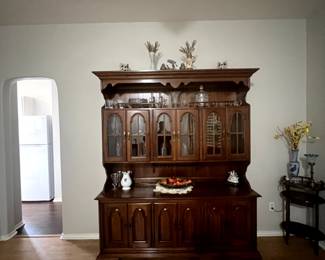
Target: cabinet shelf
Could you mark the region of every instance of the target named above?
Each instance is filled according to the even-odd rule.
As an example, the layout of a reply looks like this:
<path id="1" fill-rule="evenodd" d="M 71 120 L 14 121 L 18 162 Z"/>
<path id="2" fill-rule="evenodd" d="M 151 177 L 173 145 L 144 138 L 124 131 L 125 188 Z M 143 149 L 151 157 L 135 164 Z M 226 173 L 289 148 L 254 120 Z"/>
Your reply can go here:
<path id="1" fill-rule="evenodd" d="M 292 234 L 306 238 L 308 238 L 312 240 L 316 240 L 320 241 L 325 240 L 325 234 L 318 230 L 314 227 L 304 224 L 292 221 L 283 221 L 281 224 L 281 228 Z"/>
<path id="2" fill-rule="evenodd" d="M 281 192 L 281 196 L 282 196 L 290 200 L 290 202 L 299 205 L 308 207 L 312 207 L 316 204 L 315 203 L 319 204 L 323 204 L 325 203 L 325 199 L 322 198 L 318 196 L 317 195 L 299 191 L 291 190 L 286 190 Z"/>

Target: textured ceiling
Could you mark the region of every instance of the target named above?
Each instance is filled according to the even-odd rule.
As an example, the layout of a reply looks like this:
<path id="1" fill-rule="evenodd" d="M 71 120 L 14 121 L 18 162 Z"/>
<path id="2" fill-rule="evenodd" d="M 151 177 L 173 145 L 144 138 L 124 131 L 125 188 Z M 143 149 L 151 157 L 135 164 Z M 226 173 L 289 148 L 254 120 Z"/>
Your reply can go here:
<path id="1" fill-rule="evenodd" d="M 204 20 L 245 19 L 276 19 L 299 18 L 308 18 L 320 12 L 324 13 L 325 7 L 325 0 L 0 0 L 0 25 L 44 24 L 79 23 L 118 22 L 140 22 Z"/>

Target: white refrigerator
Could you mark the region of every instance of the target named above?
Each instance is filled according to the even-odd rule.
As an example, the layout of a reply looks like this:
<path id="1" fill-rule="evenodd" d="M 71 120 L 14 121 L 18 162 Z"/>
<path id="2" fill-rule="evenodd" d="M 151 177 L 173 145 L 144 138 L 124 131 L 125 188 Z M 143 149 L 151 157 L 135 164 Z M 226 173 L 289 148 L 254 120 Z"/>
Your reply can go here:
<path id="1" fill-rule="evenodd" d="M 54 199 L 54 175 L 53 158 L 52 129 L 51 116 L 22 116 L 19 120 L 19 132 L 20 154 L 21 191 L 21 197 L 22 201 L 50 201 Z"/>

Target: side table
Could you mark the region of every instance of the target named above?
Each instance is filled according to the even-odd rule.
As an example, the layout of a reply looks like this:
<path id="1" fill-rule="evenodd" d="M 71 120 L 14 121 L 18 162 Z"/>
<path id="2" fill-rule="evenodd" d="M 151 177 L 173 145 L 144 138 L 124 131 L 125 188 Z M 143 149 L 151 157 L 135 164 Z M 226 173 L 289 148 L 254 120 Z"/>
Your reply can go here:
<path id="1" fill-rule="evenodd" d="M 312 179 L 308 177 L 293 177 L 289 179 L 285 176 L 282 176 L 280 180 L 280 184 L 284 189 L 281 193 L 282 198 L 285 200 L 285 220 L 281 224 L 282 229 L 285 231 L 285 240 L 287 245 L 288 243 L 290 233 L 291 234 L 308 238 L 313 242 L 314 253 L 317 255 L 319 254 L 319 241 L 325 240 L 325 234 L 319 230 L 319 205 L 323 204 L 325 203 L 325 199 L 319 196 L 319 192 L 325 189 L 324 182 L 320 181 L 316 182 Z M 308 225 L 296 222 L 290 220 L 290 207 L 291 203 L 302 206 L 311 208 L 313 209 L 314 225 Z"/>

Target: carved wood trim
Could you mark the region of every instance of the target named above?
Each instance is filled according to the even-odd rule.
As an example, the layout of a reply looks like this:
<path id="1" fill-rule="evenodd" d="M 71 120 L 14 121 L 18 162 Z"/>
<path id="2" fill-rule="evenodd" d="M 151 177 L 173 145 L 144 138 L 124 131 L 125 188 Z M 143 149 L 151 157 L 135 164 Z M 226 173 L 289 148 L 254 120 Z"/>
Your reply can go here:
<path id="1" fill-rule="evenodd" d="M 101 80 L 101 92 L 112 91 L 118 86 L 124 85 L 123 89 L 127 90 L 126 85 L 132 85 L 132 90 L 142 90 L 147 88 L 151 84 L 158 84 L 164 87 L 168 87 L 172 89 L 176 89 L 183 85 L 187 86 L 191 83 L 210 82 L 233 82 L 238 85 L 241 83 L 248 88 L 250 87 L 250 78 L 259 68 L 250 68 L 246 69 L 212 69 L 190 70 L 177 70 L 155 71 L 132 71 L 128 72 L 116 71 L 96 71 L 92 72 Z"/>

